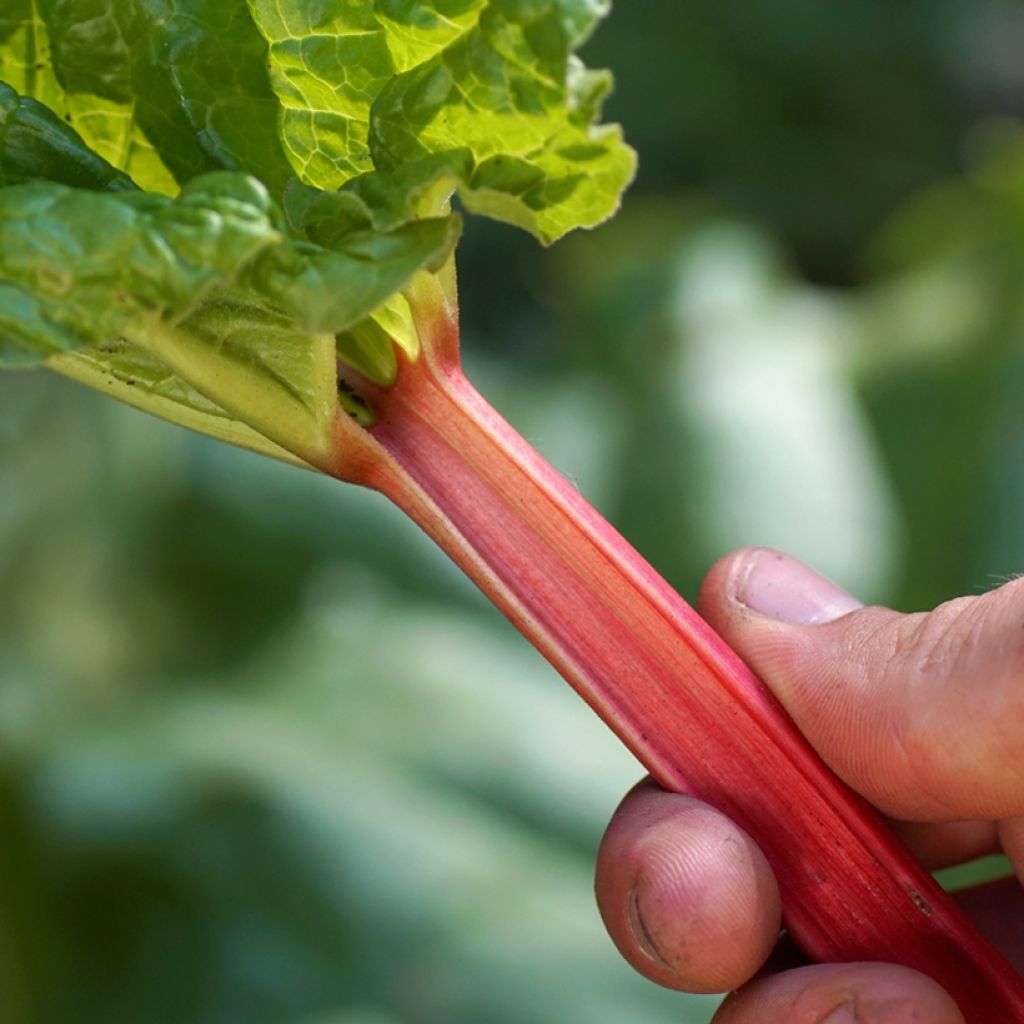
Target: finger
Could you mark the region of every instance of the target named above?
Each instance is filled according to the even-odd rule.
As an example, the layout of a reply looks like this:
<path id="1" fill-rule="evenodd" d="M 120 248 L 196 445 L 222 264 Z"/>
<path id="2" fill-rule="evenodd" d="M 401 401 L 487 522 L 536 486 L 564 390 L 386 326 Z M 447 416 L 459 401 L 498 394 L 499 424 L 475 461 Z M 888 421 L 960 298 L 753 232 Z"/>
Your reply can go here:
<path id="1" fill-rule="evenodd" d="M 914 855 L 927 869 L 932 871 L 963 864 L 981 857 L 1001 852 L 997 823 L 990 821 L 964 821 L 932 823 L 906 822 L 890 819 L 889 824 L 894 832 Z"/>
<path id="2" fill-rule="evenodd" d="M 847 782 L 891 816 L 908 820 L 996 819 L 1024 813 L 1024 759 L 1019 757 L 1024 731 L 1024 578 L 986 594 L 951 601 L 928 613 L 904 615 L 882 608 L 861 608 L 853 598 L 794 559 L 770 549 L 746 549 L 719 561 L 703 583 L 699 610 L 775 692 L 818 752 Z"/>
<path id="3" fill-rule="evenodd" d="M 1013 865 L 1019 880 L 1024 884 L 1024 816 L 1017 816 L 1000 822 L 998 828 L 1000 843 L 1003 850 Z"/>
<path id="4" fill-rule="evenodd" d="M 1016 878 L 1010 877 L 963 889 L 952 894 L 982 932 L 1005 957 L 1018 972 L 1024 972 L 1024 891 Z"/>
<path id="5" fill-rule="evenodd" d="M 666 793 L 647 780 L 629 794 L 612 819 L 598 854 L 596 887 L 599 909 L 611 937 L 626 960 L 645 976 L 667 987 L 693 992 L 723 992 L 746 982 L 763 963 L 778 937 L 781 915 L 777 883 L 760 850 L 746 834 L 720 813 L 689 797 Z"/>
<path id="6" fill-rule="evenodd" d="M 726 999 L 713 1019 L 713 1024 L 924 1024 L 964 1024 L 964 1018 L 952 1000 L 935 982 L 909 969 L 886 964 L 858 963 L 803 967 L 774 976 L 760 978 Z"/>

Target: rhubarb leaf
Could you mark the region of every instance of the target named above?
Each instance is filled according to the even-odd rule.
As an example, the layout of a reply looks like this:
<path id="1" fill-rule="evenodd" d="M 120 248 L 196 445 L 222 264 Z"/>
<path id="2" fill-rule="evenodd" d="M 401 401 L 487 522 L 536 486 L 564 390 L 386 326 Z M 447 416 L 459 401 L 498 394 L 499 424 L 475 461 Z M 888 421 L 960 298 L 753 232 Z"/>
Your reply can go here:
<path id="1" fill-rule="evenodd" d="M 243 170 L 259 178 L 277 199 L 294 174 L 285 156 L 277 129 L 279 104 L 270 84 L 265 41 L 253 23 L 244 0 L 226 3 L 215 0 L 179 0 L 171 5 L 167 0 L 135 0 L 146 12 L 150 35 L 149 60 L 145 68 L 145 80 L 164 87 L 187 121 L 195 144 L 201 149 L 204 166 Z M 147 108 L 153 136 L 162 141 L 165 136 L 158 126 L 159 109 Z M 172 155 L 166 153 L 168 164 L 177 167 Z M 187 180 L 189 174 L 179 171 L 179 180 Z"/>
<path id="2" fill-rule="evenodd" d="M 0 78 L 23 95 L 40 101 L 77 131 L 89 149 L 148 190 L 171 194 L 194 176 L 219 168 L 247 171 L 260 179 L 278 200 L 294 172 L 315 189 L 333 190 L 369 175 L 350 188 L 372 202 L 376 227 L 442 211 L 455 188 L 468 209 L 523 226 L 548 243 L 574 227 L 594 225 L 613 213 L 636 162 L 616 127 L 596 124 L 610 77 L 585 70 L 573 54 L 607 10 L 606 0 L 349 0 L 327 5 L 288 0 L 9 0 L 0 16 Z"/>
<path id="3" fill-rule="evenodd" d="M 39 180 L 49 180 L 92 190 L 115 190 L 134 187 L 131 180 L 90 149 L 78 133 L 41 103 L 29 97 L 21 97 L 11 88 L 0 82 L 0 186 Z"/>
<path id="4" fill-rule="evenodd" d="M 229 172 L 217 172 L 195 179 L 174 200 L 136 190 L 97 194 L 48 182 L 0 188 L 0 363 L 27 364 L 75 350 L 93 349 L 92 363 L 116 381 L 126 373 L 123 366 L 103 366 L 105 348 L 123 337 L 138 344 L 216 405 L 307 461 L 323 453 L 336 406 L 334 334 L 358 324 L 422 268 L 435 268 L 450 254 L 459 224 L 453 217 L 418 220 L 390 233 L 360 231 L 346 235 L 330 250 L 287 235 L 282 214 L 255 179 Z M 179 388 L 148 389 L 163 416 Z M 188 407 L 177 420 L 195 417 Z M 132 402 L 146 408 L 144 397 Z"/>
<path id="5" fill-rule="evenodd" d="M 45 339 L 33 340 L 32 329 L 13 318 L 0 342 L 0 358 L 24 358 L 111 341 L 137 316 L 148 312 L 178 323 L 216 290 L 234 286 L 250 291 L 257 303 L 285 314 L 301 329 L 336 332 L 356 324 L 403 286 L 421 268 L 435 269 L 449 254 L 457 236 L 458 222 L 453 218 L 431 218 L 410 223 L 393 232 L 355 231 L 337 240 L 330 250 L 287 235 L 281 215 L 256 179 L 228 172 L 215 172 L 192 181 L 175 199 L 134 191 L 94 193 L 47 182 L 19 185 L 0 190 L 0 284 L 11 308 L 34 305 L 50 326 Z"/>
<path id="6" fill-rule="evenodd" d="M 96 193 L 43 182 L 12 186 L 0 191 L 0 307 L 5 315 L 0 342 L 0 359 L 42 358 L 52 353 L 112 341 L 138 315 L 146 312 L 176 318 L 186 315 L 212 288 L 229 284 L 263 251 L 278 243 L 281 236 L 264 190 L 256 182 L 231 175 L 229 182 L 216 175 L 196 180 L 175 200 L 136 191 Z M 47 330 L 35 334 L 39 321 L 45 322 Z M 34 314 L 28 318 L 21 314 L 30 307 Z"/>
<path id="7" fill-rule="evenodd" d="M 340 356 L 382 385 L 394 382 L 398 346 L 415 359 L 419 324 L 409 299 L 433 271 L 443 294 L 454 298 L 452 252 L 460 226 L 448 204 L 456 190 L 467 208 L 524 226 L 546 242 L 577 226 L 594 224 L 613 212 L 635 162 L 615 127 L 595 125 L 609 77 L 584 71 L 573 53 L 608 9 L 604 0 L 381 0 L 310 4 L 302 0 L 7 0 L 0 19 L 0 365 L 44 362 L 131 403 L 219 436 L 252 428 L 304 459 L 319 452 L 338 404 L 332 360 Z"/>
<path id="8" fill-rule="evenodd" d="M 244 170 L 260 178 L 276 196 L 293 173 L 283 154 L 277 131 L 278 103 L 269 83 L 264 41 L 254 25 L 243 0 L 41 0 L 8 0 L 8 8 L 0 17 L 0 78 L 21 92 L 40 100 L 79 131 L 87 145 L 148 189 L 168 193 L 199 174 L 218 168 Z"/>
<path id="9" fill-rule="evenodd" d="M 104 0 L 5 0 L 0 20 L 0 79 L 23 95 L 38 100 L 75 128 L 89 148 L 145 188 L 167 193 L 175 191 L 176 181 L 146 130 L 145 113 L 167 99 L 154 88 L 155 83 L 135 79 L 132 74 L 144 48 L 145 28 L 134 4 Z M 185 147 L 192 133 L 185 124 L 175 139 L 176 147 Z"/>
<path id="10" fill-rule="evenodd" d="M 595 126 L 611 77 L 585 70 L 573 53 L 608 9 L 601 0 L 378 0 L 374 3 L 344 2 L 326 8 L 299 0 L 248 0 L 257 24 L 269 43 L 274 87 L 282 103 L 282 138 L 290 161 L 304 183 L 326 191 L 347 186 L 390 222 L 443 209 L 443 200 L 455 189 L 468 209 L 519 225 L 549 243 L 574 227 L 595 225 L 613 213 L 634 171 L 635 159 L 616 126 Z M 432 209 L 423 209 L 424 192 L 430 193 Z"/>
<path id="11" fill-rule="evenodd" d="M 305 465 L 303 461 L 231 415 L 142 348 L 121 339 L 110 344 L 47 358 L 45 366 L 67 377 L 151 414 L 219 440 L 285 461 Z"/>

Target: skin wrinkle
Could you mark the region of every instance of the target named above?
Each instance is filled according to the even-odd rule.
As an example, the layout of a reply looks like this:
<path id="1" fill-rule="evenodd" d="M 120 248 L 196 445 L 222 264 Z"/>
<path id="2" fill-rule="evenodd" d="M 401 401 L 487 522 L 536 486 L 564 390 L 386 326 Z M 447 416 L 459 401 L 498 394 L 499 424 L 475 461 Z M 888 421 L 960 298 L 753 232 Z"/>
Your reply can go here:
<path id="1" fill-rule="evenodd" d="M 865 617 L 852 628 L 849 620 L 841 626 L 827 625 L 813 627 L 795 638 L 787 627 L 774 628 L 762 644 L 765 657 L 754 659 L 766 679 L 784 698 L 799 727 L 812 739 L 826 763 L 891 811 L 898 810 L 898 796 L 902 788 L 889 771 L 879 771 L 879 766 L 891 761 L 893 749 L 903 749 L 897 722 L 887 717 L 879 717 L 878 682 L 872 678 L 863 652 L 877 644 L 894 613 L 874 608 L 851 614 Z M 832 631 L 836 648 L 834 656 L 822 658 L 820 637 L 823 630 Z M 885 644 L 893 642 L 887 634 Z M 906 755 L 900 755 L 906 765 Z"/>
<path id="2" fill-rule="evenodd" d="M 862 670 L 866 676 L 871 672 L 871 642 L 888 647 L 892 654 L 885 659 L 880 688 L 883 696 L 869 695 L 863 706 L 872 714 L 877 714 L 879 707 L 885 712 L 885 732 L 870 722 L 879 738 L 874 774 L 881 778 L 877 795 L 872 793 L 871 798 L 882 810 L 894 815 L 909 811 L 908 816 L 921 817 L 920 795 L 925 793 L 929 804 L 944 804 L 944 786 L 936 792 L 933 786 L 936 733 L 919 709 L 923 699 L 926 706 L 932 706 L 935 693 L 924 693 L 912 673 L 906 671 L 907 665 L 919 649 L 927 628 L 928 616 L 921 614 L 907 618 L 888 612 L 879 630 L 860 646 Z M 907 792 L 915 793 L 915 807 L 905 807 Z M 891 692 L 897 695 L 897 701 L 886 699 Z M 901 767 L 898 771 L 891 770 L 894 760 Z"/>
<path id="3" fill-rule="evenodd" d="M 922 675 L 935 674 L 942 678 L 952 679 L 961 678 L 972 670 L 971 661 L 976 658 L 980 647 L 984 659 L 989 660 L 992 654 L 999 655 L 999 651 L 987 645 L 992 642 L 991 631 L 986 615 L 987 607 L 981 600 L 961 599 L 940 606 L 926 618 L 927 629 L 921 640 L 924 656 L 918 658 L 917 671 Z"/>

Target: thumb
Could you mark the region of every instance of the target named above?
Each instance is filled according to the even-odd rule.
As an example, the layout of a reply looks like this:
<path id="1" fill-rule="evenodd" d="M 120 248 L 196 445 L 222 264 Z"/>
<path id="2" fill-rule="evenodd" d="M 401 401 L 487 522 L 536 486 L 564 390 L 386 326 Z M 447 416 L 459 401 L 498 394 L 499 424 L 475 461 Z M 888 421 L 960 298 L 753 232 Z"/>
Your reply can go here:
<path id="1" fill-rule="evenodd" d="M 864 607 L 851 596 L 792 557 L 770 549 L 754 548 L 738 551 L 715 565 L 703 583 L 697 607 L 710 623 L 775 693 L 818 753 L 846 782 L 888 814 L 908 820 L 998 819 L 1024 813 L 1024 578 L 982 595 L 955 599 L 927 613 L 905 615 L 881 607 Z"/>

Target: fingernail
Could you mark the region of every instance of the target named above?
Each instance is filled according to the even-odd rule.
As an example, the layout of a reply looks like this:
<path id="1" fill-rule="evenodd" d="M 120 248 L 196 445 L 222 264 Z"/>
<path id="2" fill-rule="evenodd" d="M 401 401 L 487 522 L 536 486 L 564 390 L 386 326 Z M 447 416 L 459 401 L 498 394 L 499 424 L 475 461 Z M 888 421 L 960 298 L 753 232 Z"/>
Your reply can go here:
<path id="1" fill-rule="evenodd" d="M 809 625 L 829 622 L 863 606 L 856 599 L 827 579 L 792 557 L 776 550 L 761 547 L 752 551 L 746 564 L 736 574 L 735 600 L 751 610 L 781 622 L 797 625 Z"/>
<path id="2" fill-rule="evenodd" d="M 859 1020 L 851 1003 L 847 1002 L 838 1007 L 821 1020 L 818 1024 L 859 1024 Z"/>

